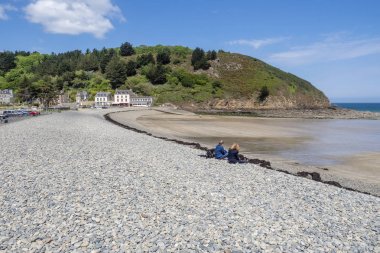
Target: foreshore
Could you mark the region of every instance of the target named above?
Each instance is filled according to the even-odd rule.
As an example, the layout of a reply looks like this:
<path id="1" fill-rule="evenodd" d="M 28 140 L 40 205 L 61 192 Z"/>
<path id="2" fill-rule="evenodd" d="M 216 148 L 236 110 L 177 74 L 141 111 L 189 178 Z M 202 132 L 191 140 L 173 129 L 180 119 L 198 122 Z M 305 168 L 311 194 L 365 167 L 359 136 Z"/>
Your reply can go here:
<path id="1" fill-rule="evenodd" d="M 124 129 L 105 120 L 104 115 L 116 110 L 87 110 L 52 114 L 2 126 L 0 130 L 0 141 L 6 144 L 0 150 L 0 251 L 11 252 L 192 252 L 321 252 L 342 251 L 379 252 L 378 238 L 379 232 L 377 221 L 380 201 L 377 197 L 347 190 L 263 168 L 253 164 L 235 165 L 203 157 L 204 151 L 181 145 Z"/>
<path id="2" fill-rule="evenodd" d="M 126 126 L 146 132 L 155 136 L 193 143 L 199 143 L 202 147 L 212 148 L 217 143 L 219 138 L 223 138 L 228 145 L 234 142 L 242 142 L 248 145 L 251 141 L 255 145 L 262 145 L 264 150 L 269 150 L 262 153 L 243 153 L 248 150 L 242 144 L 242 153 L 249 158 L 269 161 L 272 168 L 296 175 L 312 176 L 304 173 L 316 173 L 321 176 L 316 179 L 327 182 L 334 182 L 343 187 L 380 196 L 380 173 L 378 169 L 380 164 L 379 153 L 360 154 L 345 158 L 336 165 L 326 166 L 315 166 L 304 164 L 286 157 L 276 155 L 276 149 L 285 149 L 289 145 L 300 145 L 310 138 L 305 130 L 300 125 L 305 124 L 303 120 L 289 119 L 260 118 L 205 115 L 199 115 L 186 111 L 169 108 L 156 108 L 152 110 L 143 110 L 131 111 L 109 114 L 110 118 Z M 317 124 L 312 120 L 309 127 Z"/>

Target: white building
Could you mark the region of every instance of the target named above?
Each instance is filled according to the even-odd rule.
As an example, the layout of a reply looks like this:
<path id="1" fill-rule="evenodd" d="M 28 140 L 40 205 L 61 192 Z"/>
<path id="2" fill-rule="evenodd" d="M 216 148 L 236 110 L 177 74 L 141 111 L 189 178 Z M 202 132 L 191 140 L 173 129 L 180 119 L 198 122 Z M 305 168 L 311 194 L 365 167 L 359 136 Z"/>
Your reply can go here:
<path id="1" fill-rule="evenodd" d="M 76 97 L 76 103 L 80 105 L 82 105 L 82 102 L 84 102 L 88 101 L 89 98 L 88 93 L 87 91 L 79 91 L 81 92 L 77 92 Z"/>
<path id="2" fill-rule="evenodd" d="M 149 96 L 134 96 L 136 97 L 131 97 L 131 106 L 137 106 L 150 107 L 153 103 L 153 98 Z"/>
<path id="3" fill-rule="evenodd" d="M 139 96 L 135 94 L 132 90 L 116 90 L 114 97 L 113 105 L 124 106 L 143 106 L 148 107 L 152 105 L 153 103 L 153 98 L 148 96 Z"/>
<path id="4" fill-rule="evenodd" d="M 128 90 L 116 90 L 114 97 L 113 105 L 124 106 L 130 106 L 131 101 L 130 103 L 131 96 L 133 96 L 135 95 L 132 91 Z"/>
<path id="5" fill-rule="evenodd" d="M 0 104 L 10 104 L 14 102 L 14 97 L 13 90 L 9 89 L 4 89 L 6 90 L 0 90 Z"/>
<path id="6" fill-rule="evenodd" d="M 107 107 L 111 105 L 113 101 L 112 100 L 112 96 L 110 92 L 98 92 L 95 96 L 95 106 L 98 107 L 102 107 L 107 106 Z"/>

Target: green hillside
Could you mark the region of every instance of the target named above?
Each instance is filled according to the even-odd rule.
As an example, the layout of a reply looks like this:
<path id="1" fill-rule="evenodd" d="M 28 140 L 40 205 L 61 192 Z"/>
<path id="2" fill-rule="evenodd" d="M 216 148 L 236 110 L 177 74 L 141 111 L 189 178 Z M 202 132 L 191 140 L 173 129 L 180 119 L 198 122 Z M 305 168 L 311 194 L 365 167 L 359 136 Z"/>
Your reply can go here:
<path id="1" fill-rule="evenodd" d="M 206 52 L 198 48 L 194 50 L 180 46 L 145 46 L 133 47 L 128 43 L 123 43 L 120 48 L 96 50 L 82 52 L 78 50 L 59 54 L 46 54 L 23 52 L 0 52 L 0 89 L 10 88 L 15 90 L 18 103 L 33 103 L 37 98 L 48 103 L 52 103 L 54 97 L 61 91 L 68 92 L 73 100 L 77 91 L 87 89 L 92 97 L 99 91 L 113 91 L 117 89 L 131 89 L 141 95 L 152 95 L 156 104 L 169 103 L 199 107 L 222 108 L 226 104 L 233 105 L 231 109 L 246 108 L 287 108 L 326 107 L 329 103 L 325 95 L 308 82 L 288 73 L 284 72 L 257 59 L 239 54 L 212 51 Z"/>

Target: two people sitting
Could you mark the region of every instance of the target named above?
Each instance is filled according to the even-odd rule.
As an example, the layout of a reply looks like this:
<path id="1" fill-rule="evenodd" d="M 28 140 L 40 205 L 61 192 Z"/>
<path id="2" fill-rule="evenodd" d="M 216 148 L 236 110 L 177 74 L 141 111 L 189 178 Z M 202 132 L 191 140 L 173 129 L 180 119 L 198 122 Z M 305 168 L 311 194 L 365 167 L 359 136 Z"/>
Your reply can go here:
<path id="1" fill-rule="evenodd" d="M 232 164 L 241 163 L 245 163 L 246 161 L 240 159 L 238 154 L 239 154 L 240 147 L 239 144 L 235 143 L 230 147 L 228 151 L 224 149 L 223 144 L 224 143 L 222 139 L 215 148 L 215 158 L 218 159 L 223 159 L 227 157 L 229 163 L 234 163 Z"/>

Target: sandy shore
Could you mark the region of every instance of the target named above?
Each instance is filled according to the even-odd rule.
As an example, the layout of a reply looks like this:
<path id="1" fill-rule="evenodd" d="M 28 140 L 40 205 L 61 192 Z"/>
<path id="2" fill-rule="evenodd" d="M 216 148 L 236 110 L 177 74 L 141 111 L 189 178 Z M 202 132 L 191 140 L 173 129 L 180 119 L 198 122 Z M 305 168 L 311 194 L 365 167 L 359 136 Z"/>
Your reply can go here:
<path id="1" fill-rule="evenodd" d="M 380 153 L 368 153 L 345 157 L 340 157 L 339 163 L 327 166 L 311 166 L 279 155 L 278 152 L 292 146 L 301 146 L 313 137 L 308 135 L 308 128 L 315 126 L 315 122 L 305 123 L 305 119 L 286 119 L 264 118 L 198 115 L 185 111 L 165 109 L 158 110 L 142 110 L 123 112 L 111 114 L 111 118 L 123 124 L 151 133 L 156 136 L 166 137 L 179 140 L 197 142 L 205 146 L 212 148 L 219 139 L 223 139 L 227 147 L 234 142 L 240 143 L 242 147 L 242 153 L 248 157 L 269 160 L 274 168 L 286 170 L 295 173 L 303 171 L 320 173 L 323 181 L 337 181 L 343 186 L 380 196 Z M 255 154 L 248 151 L 255 149 Z M 248 145 L 255 145 L 254 147 Z"/>

